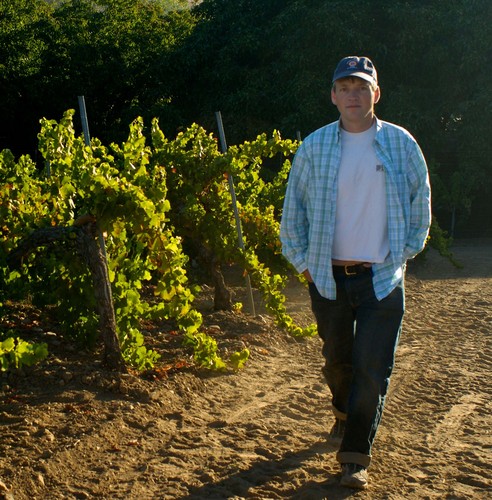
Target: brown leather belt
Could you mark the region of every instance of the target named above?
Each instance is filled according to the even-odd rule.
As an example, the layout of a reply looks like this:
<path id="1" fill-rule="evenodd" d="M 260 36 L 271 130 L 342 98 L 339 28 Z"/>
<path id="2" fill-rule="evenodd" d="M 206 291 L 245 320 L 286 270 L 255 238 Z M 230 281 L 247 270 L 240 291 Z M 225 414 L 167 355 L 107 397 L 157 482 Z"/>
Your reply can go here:
<path id="1" fill-rule="evenodd" d="M 371 267 L 363 264 L 357 264 L 353 265 L 332 265 L 334 275 L 354 276 L 370 272 Z"/>

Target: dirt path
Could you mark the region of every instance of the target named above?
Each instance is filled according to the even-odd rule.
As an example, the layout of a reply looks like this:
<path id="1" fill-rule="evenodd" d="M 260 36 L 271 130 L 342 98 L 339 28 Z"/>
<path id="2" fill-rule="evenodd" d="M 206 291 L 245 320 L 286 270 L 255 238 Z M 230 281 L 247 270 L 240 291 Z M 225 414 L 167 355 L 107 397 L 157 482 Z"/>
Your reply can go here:
<path id="1" fill-rule="evenodd" d="M 214 314 L 207 320 L 218 324 L 228 341 L 246 343 L 253 353 L 249 365 L 238 374 L 207 376 L 184 370 L 158 382 L 145 382 L 130 376 L 118 381 L 99 371 L 94 361 L 84 357 L 52 358 L 46 366 L 0 392 L 0 477 L 6 498 L 25 499 L 99 498 L 110 499 L 346 499 L 483 499 L 492 497 L 492 387 L 490 382 L 492 313 L 492 241 L 455 246 L 455 255 L 466 267 L 457 269 L 431 253 L 426 264 L 411 267 L 407 283 L 407 315 L 384 417 L 374 448 L 370 488 L 365 492 L 356 492 L 339 487 L 339 469 L 335 459 L 336 446 L 326 438 L 332 423 L 329 407 L 329 394 L 320 374 L 319 339 L 297 342 L 276 331 L 267 318 L 235 320 Z M 306 291 L 294 286 L 289 292 L 289 306 L 303 322 L 311 319 Z"/>

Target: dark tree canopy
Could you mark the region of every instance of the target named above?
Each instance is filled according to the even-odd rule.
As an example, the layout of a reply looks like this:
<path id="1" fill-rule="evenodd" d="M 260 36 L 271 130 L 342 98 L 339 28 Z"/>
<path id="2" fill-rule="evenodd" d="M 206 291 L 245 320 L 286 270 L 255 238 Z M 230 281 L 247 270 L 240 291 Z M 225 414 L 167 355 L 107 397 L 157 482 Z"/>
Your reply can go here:
<path id="1" fill-rule="evenodd" d="M 430 164 L 433 180 L 433 204 L 442 226 L 464 236 L 492 236 L 492 180 L 490 163 L 492 143 L 488 137 L 492 112 L 489 76 L 492 59 L 492 2 L 485 0 L 209 0 L 190 2 L 183 0 L 62 0 L 55 2 L 39 0 L 0 0 L 0 87 L 2 91 L 0 137 L 0 148 L 10 148 L 17 154 L 34 152 L 40 117 L 59 118 L 64 110 L 77 107 L 77 94 L 86 96 L 91 133 L 106 141 L 125 139 L 130 121 L 142 115 L 148 124 L 153 116 L 159 117 L 161 127 L 169 136 L 196 121 L 212 132 L 216 129 L 214 112 L 221 110 L 229 143 L 238 143 L 277 128 L 286 137 L 304 136 L 338 116 L 330 100 L 331 74 L 338 60 L 345 55 L 364 54 L 373 59 L 379 72 L 382 98 L 376 110 L 380 118 L 403 125 L 418 139 Z"/>

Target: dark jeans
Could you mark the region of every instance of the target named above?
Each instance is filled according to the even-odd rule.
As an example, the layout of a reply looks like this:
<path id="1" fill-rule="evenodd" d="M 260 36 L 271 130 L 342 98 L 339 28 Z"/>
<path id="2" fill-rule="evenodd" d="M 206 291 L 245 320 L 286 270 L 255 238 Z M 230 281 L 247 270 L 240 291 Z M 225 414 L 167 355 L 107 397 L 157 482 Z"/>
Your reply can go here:
<path id="1" fill-rule="evenodd" d="M 380 301 L 375 298 L 372 282 L 372 270 L 356 276 L 336 276 L 337 292 L 337 300 L 329 300 L 320 295 L 314 284 L 310 283 L 309 289 L 312 303 L 312 309 L 317 321 L 318 332 L 323 341 L 322 353 L 325 359 L 324 373 L 332 394 L 333 409 L 336 416 L 346 420 L 345 433 L 336 459 L 342 463 L 357 463 L 366 467 L 370 464 L 372 446 L 382 415 L 386 395 L 394 362 L 395 353 L 399 338 L 404 311 L 404 294 L 403 285 L 399 285 L 390 295 Z"/>

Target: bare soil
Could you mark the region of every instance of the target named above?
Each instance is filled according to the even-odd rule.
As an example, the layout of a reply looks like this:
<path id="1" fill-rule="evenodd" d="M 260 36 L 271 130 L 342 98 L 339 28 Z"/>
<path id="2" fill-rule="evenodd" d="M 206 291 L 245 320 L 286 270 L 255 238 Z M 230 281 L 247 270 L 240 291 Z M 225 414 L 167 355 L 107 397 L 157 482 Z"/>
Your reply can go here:
<path id="1" fill-rule="evenodd" d="M 148 325 L 148 342 L 164 356 L 160 369 L 141 377 L 134 374 L 119 376 L 103 369 L 99 353 L 82 352 L 60 337 L 39 311 L 27 306 L 13 308 L 11 315 L 0 320 L 29 331 L 34 339 L 49 342 L 51 355 L 44 363 L 24 373 L 0 379 L 0 498 L 22 499 L 282 499 L 492 499 L 492 391 L 490 373 L 492 358 L 492 240 L 457 242 L 452 251 L 463 266 L 460 270 L 430 250 L 425 262 L 410 264 L 407 279 L 407 313 L 386 409 L 374 448 L 369 489 L 360 492 L 340 487 L 335 445 L 327 436 L 332 424 L 329 392 L 321 376 L 320 339 L 295 340 L 276 328 L 257 301 L 259 314 L 212 312 L 210 291 L 205 290 L 199 301 L 209 333 L 217 339 L 224 355 L 247 345 L 252 355 L 244 370 L 218 375 L 189 367 L 189 351 L 182 347 L 180 337 L 158 325 Z M 289 311 L 305 325 L 313 321 L 306 289 L 292 282 L 287 289 Z M 233 287 L 239 299 L 244 298 L 244 286 L 236 282 Z"/>

